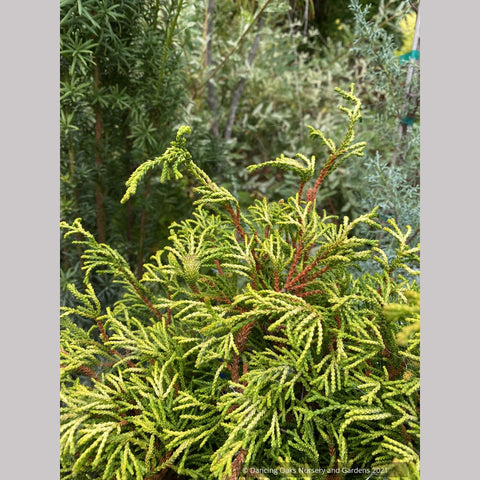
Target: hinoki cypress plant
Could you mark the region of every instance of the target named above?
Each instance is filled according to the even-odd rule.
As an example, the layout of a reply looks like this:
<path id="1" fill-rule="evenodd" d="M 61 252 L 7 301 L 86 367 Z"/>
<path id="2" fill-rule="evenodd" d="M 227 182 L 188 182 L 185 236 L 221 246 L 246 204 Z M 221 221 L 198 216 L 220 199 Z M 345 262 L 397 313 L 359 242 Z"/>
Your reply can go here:
<path id="1" fill-rule="evenodd" d="M 84 290 L 69 286 L 79 305 L 65 308 L 61 320 L 61 479 L 142 479 L 191 478 L 195 479 L 298 478 L 340 479 L 345 477 L 362 478 L 382 470 L 393 477 L 419 478 L 419 326 L 418 285 L 401 276 L 401 270 L 416 275 L 419 248 L 407 244 L 410 229 L 402 233 L 393 220 L 383 229 L 397 241 L 396 257 L 389 259 L 373 240 L 356 237 L 353 230 L 360 224 L 379 229 L 374 210 L 353 220 L 339 219 L 317 212 L 315 197 L 325 178 L 347 157 L 363 155 L 364 142 L 354 142 L 354 125 L 361 117 L 359 99 L 354 95 L 353 84 L 348 92 L 337 89 L 345 104 L 339 108 L 348 118 L 348 127 L 339 145 L 311 126 L 310 136 L 321 141 L 330 152 L 322 167 L 317 168 L 315 157 L 285 157 L 250 167 L 250 171 L 268 166 L 294 171 L 300 177 L 297 195 L 277 202 L 257 200 L 244 212 L 231 192 L 215 184 L 194 162 L 186 144 L 189 127 L 181 127 L 165 154 L 141 165 L 128 180 L 124 203 L 135 193 L 138 184 L 153 167 L 161 167 L 161 182 L 192 175 L 196 181 L 196 209 L 191 219 L 170 225 L 170 244 L 156 253 L 144 267 L 143 277 L 138 279 L 118 252 L 106 244 L 98 243 L 77 218 L 72 224 L 62 223 L 68 237 L 83 248 Z M 112 275 L 125 293 L 113 308 L 103 308 L 88 280 L 93 272 Z M 381 273 L 363 273 L 361 263 L 372 257 L 381 267 Z M 92 322 L 87 333 L 68 318 L 79 315 Z"/>

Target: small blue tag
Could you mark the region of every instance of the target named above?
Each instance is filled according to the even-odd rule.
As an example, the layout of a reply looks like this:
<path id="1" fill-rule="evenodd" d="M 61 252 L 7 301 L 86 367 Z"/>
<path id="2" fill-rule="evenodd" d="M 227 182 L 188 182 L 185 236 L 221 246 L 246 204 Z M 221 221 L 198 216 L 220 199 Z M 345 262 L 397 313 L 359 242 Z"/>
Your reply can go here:
<path id="1" fill-rule="evenodd" d="M 414 118 L 412 117 L 405 117 L 401 119 L 401 123 L 402 123 L 408 126 L 412 126 L 414 122 Z"/>
<path id="2" fill-rule="evenodd" d="M 420 56 L 420 51 L 418 50 L 413 50 L 403 55 L 399 56 L 399 61 L 402 65 L 402 63 L 407 63 L 410 59 L 419 60 Z"/>

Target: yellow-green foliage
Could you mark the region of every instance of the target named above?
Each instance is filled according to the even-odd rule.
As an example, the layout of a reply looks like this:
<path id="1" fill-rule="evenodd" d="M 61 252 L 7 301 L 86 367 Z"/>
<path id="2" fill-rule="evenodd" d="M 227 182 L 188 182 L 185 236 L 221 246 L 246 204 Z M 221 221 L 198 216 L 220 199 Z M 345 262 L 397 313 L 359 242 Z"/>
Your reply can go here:
<path id="1" fill-rule="evenodd" d="M 316 158 L 298 155 L 299 161 L 281 156 L 267 166 L 292 169 L 300 177 L 298 194 L 278 202 L 257 200 L 244 212 L 230 192 L 218 186 L 195 165 L 186 145 L 187 128 L 182 128 L 166 154 L 139 167 L 129 182 L 127 196 L 135 192 L 136 184 L 150 167 L 162 166 L 162 180 L 188 173 L 198 181 L 196 209 L 191 219 L 171 225 L 169 246 L 157 252 L 145 266 L 143 277 L 138 280 L 115 249 L 99 243 L 82 228 L 81 221 L 62 225 L 75 243 L 84 247 L 83 266 L 86 275 L 84 292 L 71 288 L 79 306 L 63 309 L 61 337 L 61 447 L 62 479 L 152 480 L 176 473 L 194 479 L 282 478 L 258 469 L 291 469 L 299 478 L 342 479 L 351 469 L 377 470 L 396 478 L 408 471 L 409 478 L 417 478 L 419 459 L 419 376 L 418 285 L 400 274 L 417 275 L 419 246 L 409 246 L 409 231 L 403 233 L 392 220 L 384 232 L 397 240 L 396 256 L 388 258 L 375 242 L 355 235 L 359 224 L 379 230 L 374 211 L 355 219 L 331 217 L 315 208 L 315 195 L 325 177 L 350 154 L 362 155 L 364 143 L 354 143 L 354 124 L 360 117 L 360 102 L 351 89 L 339 92 L 349 107 L 340 107 L 349 119 L 346 134 L 338 146 L 316 129 L 311 129 L 312 138 L 319 138 L 328 148 L 327 159 L 316 169 Z M 124 296 L 111 308 L 103 309 L 87 277 L 93 269 L 109 274 L 124 287 Z M 79 328 L 68 318 L 74 314 L 92 321 L 89 333 Z M 377 274 L 362 273 L 362 262 L 373 257 L 379 266 Z M 318 469 L 313 477 L 300 469 Z"/>
<path id="2" fill-rule="evenodd" d="M 406 54 L 412 50 L 412 45 L 414 36 L 416 20 L 416 12 L 410 12 L 402 18 L 399 22 L 399 27 L 402 32 L 402 47 L 394 53 L 399 56 Z"/>

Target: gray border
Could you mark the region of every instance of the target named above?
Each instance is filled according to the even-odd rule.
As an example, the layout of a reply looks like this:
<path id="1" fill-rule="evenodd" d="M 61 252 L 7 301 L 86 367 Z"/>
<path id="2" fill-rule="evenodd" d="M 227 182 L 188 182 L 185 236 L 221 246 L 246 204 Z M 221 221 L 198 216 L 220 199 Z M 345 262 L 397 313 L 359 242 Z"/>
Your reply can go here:
<path id="1" fill-rule="evenodd" d="M 421 162 L 422 290 L 421 294 L 422 332 L 421 356 L 422 360 L 422 421 L 421 426 L 422 450 L 422 480 L 450 478 L 465 479 L 479 477 L 478 448 L 479 415 L 477 353 L 479 339 L 478 296 L 479 251 L 478 228 L 478 199 L 479 157 L 478 151 L 480 98 L 478 93 L 479 67 L 478 61 L 480 4 L 475 2 L 422 1 L 421 74 Z"/>
<path id="2" fill-rule="evenodd" d="M 59 35 L 57 2 L 28 2 L 7 2 L 2 5 L 2 26 L 0 30 L 1 86 L 1 186 L 0 190 L 2 214 L 0 250 L 2 256 L 1 279 L 1 350 L 2 354 L 1 403 L 1 478 L 59 478 L 59 415 L 58 411 L 59 385 L 58 309 L 59 305 L 59 133 L 58 101 L 59 97 L 58 62 Z"/>
<path id="3" fill-rule="evenodd" d="M 2 9 L 3 24 L 0 33 L 2 67 L 2 187 L 0 191 L 3 220 L 0 251 L 3 255 L 1 293 L 3 373 L 2 378 L 2 478 L 13 478 L 32 474 L 41 478 L 58 479 L 58 289 L 59 265 L 58 64 L 58 2 L 30 2 L 8 2 Z M 476 306 L 479 265 L 477 227 L 479 161 L 477 148 L 480 102 L 478 92 L 478 37 L 480 5 L 476 2 L 422 1 L 422 147 L 421 151 L 422 201 L 422 480 L 446 478 L 475 478 L 478 443 L 476 439 L 479 425 L 477 389 L 476 355 L 479 333 Z"/>

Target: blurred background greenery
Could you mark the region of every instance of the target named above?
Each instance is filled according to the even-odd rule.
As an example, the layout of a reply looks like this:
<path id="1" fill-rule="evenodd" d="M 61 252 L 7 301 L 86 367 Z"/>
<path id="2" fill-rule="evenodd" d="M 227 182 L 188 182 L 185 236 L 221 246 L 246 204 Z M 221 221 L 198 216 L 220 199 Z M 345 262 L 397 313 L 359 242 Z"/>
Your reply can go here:
<path id="1" fill-rule="evenodd" d="M 193 128 L 188 144 L 195 161 L 219 183 L 229 187 L 245 207 L 254 198 L 267 197 L 274 200 L 296 193 L 298 180 L 286 172 L 261 170 L 250 175 L 244 167 L 276 158 L 282 153 L 293 157 L 297 152 L 322 157 L 327 154 L 309 140 L 307 124 L 323 130 L 335 140 L 340 136 L 341 120 L 333 87 L 347 88 L 352 81 L 363 104 L 363 122 L 358 127 L 357 140 L 367 142 L 366 156 L 344 164 L 328 178 L 318 196 L 318 207 L 336 215 L 357 216 L 378 205 L 382 223 L 393 216 L 401 229 L 410 224 L 413 230 L 412 242 L 419 242 L 419 62 L 398 57 L 412 51 L 418 1 L 317 0 L 205 0 L 194 2 L 179 0 L 125 0 L 114 2 L 103 0 L 65 0 L 61 2 L 61 218 L 68 223 L 81 216 L 84 226 L 101 242 L 109 243 L 123 254 L 137 275 L 141 277 L 143 262 L 167 241 L 169 223 L 190 215 L 193 184 L 187 177 L 174 184 L 160 184 L 154 172 L 150 174 L 133 200 L 121 206 L 126 180 L 140 163 L 163 153 L 180 125 L 187 124 Z M 61 305 L 70 305 L 73 300 L 65 285 L 80 282 L 81 254 L 71 242 L 61 241 Z M 118 290 L 108 279 L 93 277 L 93 282 L 103 306 L 115 302 Z M 380 232 L 376 237 L 387 252 L 391 249 Z"/>

